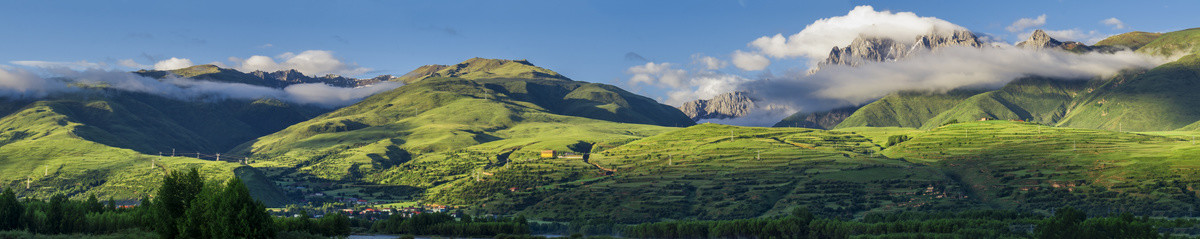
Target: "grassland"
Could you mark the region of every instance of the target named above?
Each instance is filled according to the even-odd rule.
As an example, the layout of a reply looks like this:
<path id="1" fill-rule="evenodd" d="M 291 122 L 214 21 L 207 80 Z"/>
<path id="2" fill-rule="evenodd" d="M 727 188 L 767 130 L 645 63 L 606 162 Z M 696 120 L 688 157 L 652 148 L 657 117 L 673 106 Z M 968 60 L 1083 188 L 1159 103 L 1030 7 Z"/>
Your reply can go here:
<path id="1" fill-rule="evenodd" d="M 993 120 L 952 124 L 932 129 L 857 127 L 829 131 L 794 128 L 761 128 L 703 124 L 647 137 L 595 153 L 586 160 L 540 159 L 516 160 L 504 166 L 484 170 L 486 176 L 465 178 L 435 192 L 431 200 L 478 207 L 489 213 L 509 214 L 518 212 L 544 220 L 561 221 L 581 218 L 622 222 L 656 221 L 664 218 L 687 219 L 716 219 L 770 217 L 801 205 L 825 216 L 852 218 L 871 212 L 894 211 L 938 211 L 972 209 L 1010 209 L 1038 212 L 1070 205 L 1098 215 L 1123 212 L 1156 216 L 1195 216 L 1200 198 L 1194 188 L 1200 186 L 1199 163 L 1192 161 L 1200 151 L 1189 138 L 1198 134 L 1178 131 L 1137 133 L 1055 127 L 1029 122 Z M 887 148 L 880 147 L 893 135 L 908 135 L 912 139 Z"/>
<path id="2" fill-rule="evenodd" d="M 152 195 L 166 170 L 183 170 L 196 167 L 213 180 L 223 180 L 236 175 L 246 179 L 255 191 L 254 195 L 271 204 L 280 204 L 287 201 L 257 170 L 234 163 L 211 161 L 180 157 L 162 157 L 146 155 L 133 150 L 114 147 L 80 137 L 81 132 L 102 130 L 81 123 L 62 113 L 55 104 L 37 103 L 0 119 L 0 129 L 5 129 L 0 135 L 0 181 L 4 187 L 12 188 L 23 196 L 45 198 L 55 194 L 64 194 L 76 199 L 82 199 L 93 193 L 102 198 L 113 197 L 119 200 L 134 200 L 143 196 Z"/>
<path id="3" fill-rule="evenodd" d="M 870 140 L 855 133 L 791 128 L 763 128 L 702 124 L 641 139 L 591 155 L 587 160 L 550 159 L 519 161 L 496 170 L 493 177 L 461 182 L 451 195 L 462 195 L 468 192 L 487 192 L 468 201 L 486 202 L 484 210 L 497 213 L 519 212 L 548 220 L 595 219 L 629 223 L 661 220 L 665 218 L 727 219 L 779 215 L 797 206 L 806 206 L 821 214 L 848 217 L 871 210 L 898 210 L 946 207 L 962 200 L 961 190 L 936 169 L 897 160 L 869 156 L 881 148 Z M 567 174 L 542 183 L 526 184 L 530 178 Z"/>
<path id="4" fill-rule="evenodd" d="M 956 90 L 948 92 L 901 92 L 890 94 L 859 109 L 835 127 L 835 129 L 851 127 L 905 127 L 916 128 L 920 127 L 930 119 L 953 107 L 963 100 L 982 92 L 978 90 Z"/>
<path id="5" fill-rule="evenodd" d="M 1189 135 L 1177 133 L 1140 134 L 1097 130 L 1051 127 L 1033 123 L 1002 121 L 984 121 L 948 125 L 924 132 L 913 134 L 913 139 L 882 151 L 886 156 L 942 168 L 971 187 L 969 194 L 984 204 L 993 207 L 1040 210 L 1069 205 L 1094 213 L 1127 212 L 1163 216 L 1191 216 L 1197 213 L 1196 203 L 1200 201 L 1194 188 L 1200 181 L 1196 169 L 1200 164 L 1193 160 L 1200 151 L 1193 143 L 1178 136 L 1158 136 L 1163 135 Z"/>
<path id="6" fill-rule="evenodd" d="M 1153 33 L 1137 31 L 1134 31 L 1109 37 L 1098 42 L 1094 45 L 1101 46 L 1118 46 L 1136 50 L 1136 49 L 1140 48 L 1162 36 L 1162 33 Z"/>
<path id="7" fill-rule="evenodd" d="M 464 182 L 502 167 L 515 167 L 517 160 L 534 158 L 542 150 L 588 153 L 595 148 L 609 147 L 667 131 L 669 126 L 694 124 L 676 109 L 608 85 L 589 83 L 554 77 L 530 77 L 523 73 L 512 73 L 534 66 L 522 61 L 472 59 L 444 70 L 447 75 L 472 77 L 476 79 L 433 77 L 423 78 L 401 88 L 370 97 L 358 103 L 289 127 L 281 131 L 244 144 L 231 152 L 256 158 L 255 167 L 262 168 L 284 188 L 305 188 L 294 192 L 294 196 L 317 192 L 327 195 L 354 197 L 377 201 L 426 199 L 431 202 L 447 204 L 463 204 L 472 199 L 454 191 Z M 557 182 L 575 177 L 570 169 L 593 167 L 582 162 L 572 165 L 545 166 L 567 171 L 547 173 L 529 181 L 527 185 Z M 480 78 L 489 75 L 500 77 L 524 77 L 532 79 Z M 541 70 L 529 74 L 558 75 L 552 71 Z"/>

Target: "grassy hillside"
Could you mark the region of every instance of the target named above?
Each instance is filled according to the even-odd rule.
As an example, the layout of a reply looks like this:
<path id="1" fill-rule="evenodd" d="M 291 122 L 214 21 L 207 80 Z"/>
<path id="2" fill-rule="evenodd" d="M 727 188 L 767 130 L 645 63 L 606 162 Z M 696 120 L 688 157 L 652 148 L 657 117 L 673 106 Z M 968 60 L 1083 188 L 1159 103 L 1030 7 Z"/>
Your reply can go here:
<path id="1" fill-rule="evenodd" d="M 157 159 L 159 154 L 169 155 L 174 152 L 184 155 L 202 154 L 211 155 L 224 152 L 240 144 L 312 117 L 327 110 L 311 106 L 299 106 L 272 99 L 183 101 L 154 95 L 93 87 L 70 93 L 57 94 L 43 99 L 0 100 L 0 171 L 4 172 L 0 179 L 4 185 L 24 189 L 27 182 L 32 188 L 20 191 L 23 195 L 45 197 L 59 192 L 74 197 L 86 197 L 86 192 L 128 200 L 153 192 L 164 169 L 200 168 L 216 179 L 224 179 L 234 175 L 241 176 L 254 191 L 256 197 L 272 205 L 279 205 L 289 201 L 260 171 L 238 164 L 179 157 Z M 150 167 L 152 158 L 159 162 L 157 169 Z M 200 69 L 204 67 L 194 67 L 181 70 Z"/>
<path id="2" fill-rule="evenodd" d="M 832 129 L 842 122 L 862 106 L 850 106 L 848 107 L 842 107 L 820 112 L 798 112 L 785 118 L 771 127 L 797 127 L 817 129 Z"/>
<path id="3" fill-rule="evenodd" d="M 179 152 L 201 152 L 208 154 L 224 152 L 239 144 L 281 129 L 287 126 L 312 117 L 326 110 L 310 106 L 295 106 L 277 100 L 267 99 L 253 101 L 227 100 L 208 102 L 194 102 L 175 100 L 153 95 L 115 91 L 86 91 L 75 94 L 57 96 L 31 105 L 49 107 L 70 120 L 88 127 L 75 133 L 80 138 L 114 147 L 132 149 L 148 155 L 160 152 L 169 152 L 173 149 Z"/>
<path id="4" fill-rule="evenodd" d="M 1136 51 L 1143 53 L 1168 56 L 1180 54 L 1192 54 L 1197 53 L 1200 49 L 1196 44 L 1200 44 L 1200 28 L 1193 28 L 1185 30 L 1166 33 L 1141 47 Z"/>
<path id="5" fill-rule="evenodd" d="M 1045 124 L 1054 124 L 1066 115 L 1073 99 L 1088 82 L 1084 80 L 1059 80 L 1031 77 L 1014 81 L 999 90 L 978 94 L 966 99 L 949 109 L 926 121 L 921 128 L 933 128 L 952 121 L 960 122 L 975 121 L 982 119 L 1023 120 Z"/>
<path id="6" fill-rule="evenodd" d="M 1190 55 L 1176 61 L 1162 65 L 1144 72 L 1127 72 L 1112 79 L 1095 82 L 1089 86 L 1086 94 L 1081 94 L 1070 112 L 1058 125 L 1068 127 L 1131 131 L 1158 131 L 1178 129 L 1200 120 L 1200 110 L 1195 107 L 1200 101 L 1200 97 L 1193 93 L 1200 89 L 1193 83 L 1200 79 L 1200 55 Z"/>
<path id="7" fill-rule="evenodd" d="M 508 60 L 477 58 L 472 58 L 458 64 L 452 65 L 431 65 L 423 66 L 415 70 L 396 79 L 402 82 L 408 83 L 412 83 L 426 79 L 451 77 L 465 79 L 530 79 L 553 80 L 571 80 L 551 70 L 535 66 L 531 63 L 525 60 Z"/>
<path id="8" fill-rule="evenodd" d="M 1117 35 L 1111 36 L 1100 41 L 1095 44 L 1097 46 L 1114 46 L 1123 47 L 1135 50 L 1155 40 L 1164 34 L 1160 33 L 1153 33 L 1137 31 L 1134 31 Z"/>
<path id="9" fill-rule="evenodd" d="M 702 124 L 641 139 L 593 154 L 587 159 L 532 159 L 517 161 L 491 171 L 493 176 L 456 182 L 456 186 L 438 194 L 463 198 L 465 202 L 486 202 L 485 210 L 498 213 L 522 212 L 529 215 L 550 220 L 570 220 L 577 217 L 628 222 L 656 221 L 665 218 L 725 219 L 779 215 L 799 206 L 805 206 L 820 214 L 846 216 L 872 210 L 934 209 L 961 203 L 961 190 L 937 170 L 901 161 L 869 156 L 880 148 L 864 137 L 852 133 L 795 128 L 765 128 Z M 533 183 L 529 180 L 545 179 L 544 175 L 554 175 L 551 181 Z"/>
<path id="10" fill-rule="evenodd" d="M 890 94 L 876 101 L 862 107 L 836 126 L 835 128 L 860 127 L 864 126 L 879 127 L 905 127 L 916 128 L 920 127 L 928 120 L 953 107 L 961 101 L 981 92 L 976 90 L 955 90 L 943 93 L 937 92 L 901 92 Z"/>
<path id="11" fill-rule="evenodd" d="M 287 182 L 301 182 L 308 188 L 316 187 L 329 194 L 350 195 L 381 200 L 408 198 L 416 196 L 435 198 L 453 182 L 465 180 L 480 171 L 502 166 L 515 159 L 535 157 L 542 150 L 587 153 L 596 145 L 617 145 L 671 129 L 647 124 L 616 123 L 611 121 L 631 121 L 669 125 L 686 123 L 690 120 L 677 110 L 611 86 L 566 80 L 432 78 L 418 81 L 391 91 L 375 95 L 355 104 L 289 127 L 281 131 L 242 145 L 234 153 L 250 156 L 260 160 L 255 166 L 267 168 L 272 176 Z M 454 198 L 440 198 L 437 202 L 458 203 Z M 559 180 L 547 173 L 550 181 Z"/>
<path id="12" fill-rule="evenodd" d="M 82 199 L 93 193 L 102 198 L 110 196 L 123 200 L 136 199 L 144 195 L 152 195 L 165 171 L 198 168 L 215 180 L 223 180 L 235 175 L 242 177 L 253 188 L 256 197 L 270 204 L 280 204 L 287 201 L 259 172 L 251 168 L 232 163 L 211 161 L 180 157 L 158 157 L 139 153 L 133 150 L 118 148 L 86 139 L 78 135 L 87 132 L 96 132 L 102 129 L 84 124 L 61 112 L 77 109 L 62 107 L 62 102 L 37 102 L 0 119 L 0 177 L 0 182 L 6 187 L 15 189 L 20 195 L 44 198 L 56 194 L 64 194 L 77 199 Z"/>
<path id="13" fill-rule="evenodd" d="M 913 139 L 881 151 L 885 155 L 942 168 L 969 186 L 969 195 L 984 204 L 993 207 L 1042 210 L 1070 205 L 1094 213 L 1130 212 L 1149 215 L 1172 216 L 1192 216 L 1200 212 L 1195 205 L 1200 199 L 1193 187 L 1200 185 L 1200 178 L 1195 168 L 1200 165 L 1190 159 L 1200 155 L 1200 149 L 1181 137 L 1169 137 L 1096 130 L 1052 127 L 1032 123 L 996 120 L 953 124 L 923 132 L 909 133 Z"/>

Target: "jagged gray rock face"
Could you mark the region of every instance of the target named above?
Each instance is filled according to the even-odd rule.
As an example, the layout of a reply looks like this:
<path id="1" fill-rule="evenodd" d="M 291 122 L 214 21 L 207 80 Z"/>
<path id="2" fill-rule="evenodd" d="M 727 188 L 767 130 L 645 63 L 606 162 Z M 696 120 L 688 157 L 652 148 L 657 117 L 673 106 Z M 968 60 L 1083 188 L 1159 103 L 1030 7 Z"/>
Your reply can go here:
<path id="1" fill-rule="evenodd" d="M 1063 43 L 1051 37 L 1041 29 L 1037 29 L 1024 41 L 1018 43 L 1017 46 L 1028 49 L 1033 49 L 1037 50 L 1049 48 L 1057 48 L 1064 44 Z"/>
<path id="2" fill-rule="evenodd" d="M 826 64 L 847 65 L 856 66 L 860 65 L 866 61 L 888 61 L 897 59 L 907 54 L 908 47 L 903 44 L 891 39 L 883 38 L 864 38 L 860 37 L 853 40 L 849 46 L 842 48 L 834 47 L 831 51 L 829 57 L 822 63 Z"/>
<path id="3" fill-rule="evenodd" d="M 712 119 L 723 119 L 740 117 L 749 114 L 752 109 L 756 107 L 752 98 L 746 92 L 732 92 L 719 95 L 711 99 L 704 99 L 688 102 L 679 107 L 682 112 L 693 120 Z"/>
<path id="4" fill-rule="evenodd" d="M 819 65 L 842 65 L 857 66 L 867 62 L 875 62 L 892 61 L 923 52 L 932 51 L 942 47 L 957 46 L 980 47 L 984 45 L 976 35 L 966 30 L 957 30 L 947 34 L 932 33 L 920 36 L 910 43 L 887 38 L 869 37 L 858 37 L 849 46 L 840 48 L 836 46 L 832 49 L 828 58 Z"/>

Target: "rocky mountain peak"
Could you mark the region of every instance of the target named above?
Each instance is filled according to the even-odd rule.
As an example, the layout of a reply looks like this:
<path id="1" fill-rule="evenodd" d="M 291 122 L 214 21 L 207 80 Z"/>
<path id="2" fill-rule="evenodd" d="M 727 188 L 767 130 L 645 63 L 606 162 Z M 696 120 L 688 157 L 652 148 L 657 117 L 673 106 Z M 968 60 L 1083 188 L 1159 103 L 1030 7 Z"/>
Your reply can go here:
<path id="1" fill-rule="evenodd" d="M 1053 38 L 1046 33 L 1042 29 L 1037 29 L 1024 41 L 1017 44 L 1018 47 L 1029 49 L 1037 49 L 1054 48 L 1058 47 L 1063 44 L 1063 43 Z"/>
<path id="2" fill-rule="evenodd" d="M 735 118 L 747 115 L 750 111 L 756 107 L 753 99 L 745 92 L 731 92 L 715 96 L 711 99 L 701 99 L 685 103 L 679 108 L 682 112 L 693 120 L 712 119 L 722 119 Z"/>
<path id="3" fill-rule="evenodd" d="M 828 58 L 819 65 L 842 65 L 857 66 L 867 62 L 874 62 L 893 61 L 921 52 L 932 51 L 940 48 L 952 46 L 982 47 L 983 44 L 975 34 L 966 30 L 957 30 L 947 33 L 932 32 L 924 35 L 918 36 L 911 41 L 897 39 L 863 36 L 856 38 L 847 47 L 833 47 Z"/>

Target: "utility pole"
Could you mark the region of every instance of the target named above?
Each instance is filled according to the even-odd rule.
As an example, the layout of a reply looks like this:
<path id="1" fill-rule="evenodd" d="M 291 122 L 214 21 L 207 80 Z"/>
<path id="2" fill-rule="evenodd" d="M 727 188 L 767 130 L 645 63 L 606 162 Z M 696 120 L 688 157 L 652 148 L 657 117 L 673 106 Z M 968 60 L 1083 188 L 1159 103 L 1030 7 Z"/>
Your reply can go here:
<path id="1" fill-rule="evenodd" d="M 669 166 L 673 166 L 673 155 L 668 155 Z"/>
<path id="2" fill-rule="evenodd" d="M 175 157 L 175 148 L 172 148 L 171 157 Z"/>
<path id="3" fill-rule="evenodd" d="M 27 183 L 26 188 L 27 190 L 30 189 L 32 180 L 31 181 L 31 177 L 27 177 Z"/>
<path id="4" fill-rule="evenodd" d="M 756 160 L 759 161 L 761 161 L 761 150 L 757 150 Z"/>
<path id="5" fill-rule="evenodd" d="M 220 157 L 221 155 L 222 154 L 218 153 L 216 155 L 216 161 L 220 161 Z"/>

